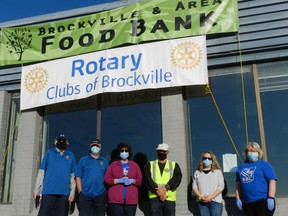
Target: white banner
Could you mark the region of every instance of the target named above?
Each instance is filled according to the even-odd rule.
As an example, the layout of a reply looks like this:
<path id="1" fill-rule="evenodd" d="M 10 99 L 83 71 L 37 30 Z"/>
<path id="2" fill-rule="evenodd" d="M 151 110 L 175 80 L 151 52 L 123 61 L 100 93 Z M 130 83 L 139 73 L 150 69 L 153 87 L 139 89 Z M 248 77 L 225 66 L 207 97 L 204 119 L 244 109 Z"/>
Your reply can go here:
<path id="1" fill-rule="evenodd" d="M 206 37 L 204 36 L 185 38 L 157 42 L 130 46 L 102 51 L 50 61 L 23 67 L 21 82 L 21 110 L 72 100 L 80 99 L 101 93 L 108 92 L 118 92 L 131 91 L 145 89 L 207 84 L 208 81 L 206 46 Z"/>

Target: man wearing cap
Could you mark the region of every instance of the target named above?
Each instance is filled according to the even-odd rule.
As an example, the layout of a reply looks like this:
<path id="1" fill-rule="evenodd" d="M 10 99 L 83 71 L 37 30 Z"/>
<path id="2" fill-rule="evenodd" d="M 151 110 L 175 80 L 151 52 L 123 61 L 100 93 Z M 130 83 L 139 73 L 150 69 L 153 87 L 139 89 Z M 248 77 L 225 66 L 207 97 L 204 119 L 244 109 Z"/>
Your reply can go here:
<path id="1" fill-rule="evenodd" d="M 100 153 L 102 146 L 99 139 L 95 139 L 90 144 L 90 154 L 81 158 L 77 167 L 75 177 L 76 175 L 76 183 L 79 194 L 79 216 L 104 216 L 105 212 L 107 196 L 106 190 L 104 186 L 104 175 L 108 167 L 108 160 L 100 155 Z"/>
<path id="2" fill-rule="evenodd" d="M 38 174 L 34 191 L 34 198 L 41 196 L 41 203 L 39 212 L 38 216 L 68 216 L 68 202 L 73 202 L 75 195 L 75 186 L 74 173 L 76 168 L 76 164 L 75 160 L 74 155 L 70 150 L 66 150 L 68 143 L 68 138 L 63 134 L 59 134 L 55 139 L 55 147 L 47 151 L 42 161 Z"/>
<path id="3" fill-rule="evenodd" d="M 166 158 L 169 152 L 169 144 L 163 143 L 158 145 L 157 149 L 158 160 L 150 161 L 147 166 L 145 173 L 146 180 L 146 184 L 149 191 L 149 195 L 151 207 L 151 216 L 156 216 L 160 215 L 167 216 L 175 216 L 176 208 L 176 191 L 181 182 L 182 178 L 182 173 L 179 165 L 175 162 L 170 161 Z"/>

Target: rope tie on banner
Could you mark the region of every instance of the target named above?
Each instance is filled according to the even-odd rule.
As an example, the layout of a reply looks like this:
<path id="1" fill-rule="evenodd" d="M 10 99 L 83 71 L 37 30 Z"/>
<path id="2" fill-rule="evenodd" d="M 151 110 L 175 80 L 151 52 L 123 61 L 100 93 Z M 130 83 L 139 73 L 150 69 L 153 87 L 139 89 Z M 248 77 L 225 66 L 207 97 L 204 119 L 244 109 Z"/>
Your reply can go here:
<path id="1" fill-rule="evenodd" d="M 245 125 L 246 142 L 247 145 L 249 141 L 248 134 L 248 128 L 247 119 L 246 102 L 245 92 L 244 75 L 243 69 L 242 56 L 241 46 L 240 37 L 240 33 L 238 32 L 237 36 L 238 46 L 239 54 L 240 68 L 241 80 L 242 90 L 243 106 L 244 121 Z"/>
<path id="2" fill-rule="evenodd" d="M 4 166 L 5 162 L 8 152 L 9 149 L 11 145 L 12 141 L 13 137 L 14 139 L 15 132 L 18 128 L 19 121 L 21 113 L 20 111 L 18 114 L 17 112 L 16 121 L 14 127 L 11 134 L 10 135 L 8 141 L 8 143 L 4 152 L 4 153 L 1 163 L 0 171 L 2 172 L 4 170 Z"/>
<path id="3" fill-rule="evenodd" d="M 241 162 L 240 155 L 234 142 L 230 133 L 223 117 L 219 108 L 212 92 L 209 84 L 207 84 L 205 88 L 205 93 L 210 95 L 212 99 L 218 113 L 222 123 L 229 138 L 235 151 L 237 155 Z"/>

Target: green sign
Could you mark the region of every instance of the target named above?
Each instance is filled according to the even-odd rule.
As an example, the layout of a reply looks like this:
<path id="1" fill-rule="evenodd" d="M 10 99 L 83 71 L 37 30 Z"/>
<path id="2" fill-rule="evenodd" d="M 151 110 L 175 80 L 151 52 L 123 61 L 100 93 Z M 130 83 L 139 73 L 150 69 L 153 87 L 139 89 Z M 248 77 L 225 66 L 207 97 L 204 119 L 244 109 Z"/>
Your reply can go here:
<path id="1" fill-rule="evenodd" d="M 137 44 L 146 41 L 152 41 L 191 36 L 230 32 L 237 32 L 239 28 L 238 19 L 238 9 L 237 0 L 184 0 L 180 1 L 174 0 L 159 0 L 155 1 L 151 0 L 137 3 L 107 11 L 65 20 L 60 20 L 56 22 L 47 23 L 28 26 L 5 28 L 1 29 L 0 56 L 0 66 L 15 65 L 43 61 L 77 55 L 129 44 Z"/>

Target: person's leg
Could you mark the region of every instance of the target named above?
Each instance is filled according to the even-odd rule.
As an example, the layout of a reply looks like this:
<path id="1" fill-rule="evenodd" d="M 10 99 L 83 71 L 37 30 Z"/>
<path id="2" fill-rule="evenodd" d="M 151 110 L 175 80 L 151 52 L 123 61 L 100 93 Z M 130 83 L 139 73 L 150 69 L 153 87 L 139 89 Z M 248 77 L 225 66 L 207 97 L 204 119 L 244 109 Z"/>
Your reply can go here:
<path id="1" fill-rule="evenodd" d="M 210 208 L 209 204 L 201 203 L 203 202 L 198 202 L 198 205 L 201 216 L 210 216 Z"/>
<path id="2" fill-rule="evenodd" d="M 80 193 L 79 196 L 78 201 L 79 199 L 78 207 L 79 205 L 79 216 L 92 216 L 93 206 L 93 198 L 91 197 L 86 196 L 82 193 Z"/>
<path id="3" fill-rule="evenodd" d="M 40 207 L 38 214 L 38 216 L 48 216 L 52 215 L 53 212 L 55 207 L 56 197 L 52 195 L 42 195 Z"/>
<path id="4" fill-rule="evenodd" d="M 163 215 L 162 208 L 162 202 L 158 199 L 160 198 L 152 198 L 154 199 L 150 199 L 151 215 L 152 216 L 161 216 Z"/>
<path id="5" fill-rule="evenodd" d="M 222 203 L 220 203 L 212 201 L 209 205 L 210 205 L 210 215 L 213 216 L 222 216 L 223 207 Z"/>
<path id="6" fill-rule="evenodd" d="M 275 212 L 275 208 L 271 211 L 269 211 L 267 205 L 267 200 L 265 199 L 261 199 L 263 200 L 259 200 L 255 202 L 255 216 L 273 216 L 274 212 Z"/>
<path id="7" fill-rule="evenodd" d="M 113 204 L 109 203 L 109 207 L 111 215 L 112 216 L 125 216 L 125 210 L 124 205 L 120 204 Z"/>
<path id="8" fill-rule="evenodd" d="M 93 199 L 94 206 L 93 207 L 93 214 L 90 216 L 105 216 L 106 204 L 107 198 L 107 194 L 105 191 L 103 194 L 98 197 Z"/>
<path id="9" fill-rule="evenodd" d="M 126 212 L 126 216 L 135 216 L 136 213 L 137 205 L 126 205 L 126 209 L 125 207 Z"/>
<path id="10" fill-rule="evenodd" d="M 243 203 L 243 210 L 247 216 L 255 216 L 255 210 L 254 212 L 255 208 L 255 202 L 248 203 L 244 203 L 243 201 L 242 205 Z"/>
<path id="11" fill-rule="evenodd" d="M 68 214 L 68 197 L 70 196 L 66 195 L 57 195 L 56 207 L 55 212 L 55 216 L 67 216 Z"/>
<path id="12" fill-rule="evenodd" d="M 175 210 L 176 204 L 174 201 L 167 201 L 167 199 L 164 203 L 164 215 L 167 216 L 175 216 L 176 208 Z"/>

